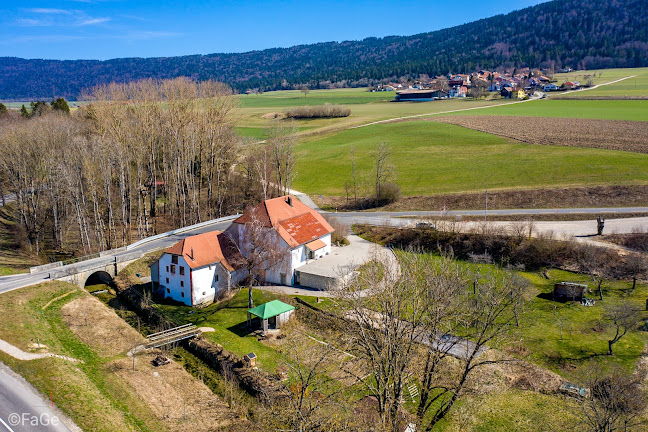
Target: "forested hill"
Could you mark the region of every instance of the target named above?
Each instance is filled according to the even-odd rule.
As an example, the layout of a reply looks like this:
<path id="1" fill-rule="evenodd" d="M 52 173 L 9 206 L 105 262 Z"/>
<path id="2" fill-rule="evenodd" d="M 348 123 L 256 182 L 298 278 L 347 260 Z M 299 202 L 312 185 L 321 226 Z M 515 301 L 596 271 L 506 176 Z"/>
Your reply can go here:
<path id="1" fill-rule="evenodd" d="M 242 53 L 183 56 L 163 58 L 126 58 L 103 61 L 87 60 L 64 61 L 50 60 L 29 60 L 5 57 L 0 59 L 0 99 L 25 99 L 58 97 L 75 98 L 83 90 L 100 83 L 148 78 L 165 78 L 187 76 L 202 80 L 210 78 L 226 82 L 240 92 L 252 88 L 279 89 L 298 84 L 307 84 L 312 88 L 343 81 L 345 85 L 358 86 L 377 80 L 424 74 L 433 75 L 451 72 L 456 73 L 507 66 L 548 67 L 551 61 L 558 67 L 595 68 L 648 66 L 648 0 L 556 0 L 532 7 L 442 30 L 405 37 L 368 38 L 361 41 L 330 42 Z M 423 11 L 438 20 L 461 9 L 448 4 L 448 8 Z M 407 13 L 392 15 L 392 20 L 407 20 Z"/>

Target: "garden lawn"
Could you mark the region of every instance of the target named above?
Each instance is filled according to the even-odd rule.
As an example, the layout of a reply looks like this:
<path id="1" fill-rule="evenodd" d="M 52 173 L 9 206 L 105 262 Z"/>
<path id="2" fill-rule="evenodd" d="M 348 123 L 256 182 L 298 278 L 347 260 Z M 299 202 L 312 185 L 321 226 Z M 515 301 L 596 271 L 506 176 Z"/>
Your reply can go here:
<path id="1" fill-rule="evenodd" d="M 178 325 L 192 323 L 200 327 L 212 327 L 216 331 L 203 333 L 203 336 L 221 345 L 226 349 L 242 357 L 249 353 L 253 352 L 258 356 L 259 367 L 270 373 L 274 372 L 276 368 L 282 361 L 281 355 L 272 348 L 257 340 L 256 336 L 247 328 L 248 290 L 242 289 L 228 301 L 213 304 L 205 308 L 198 309 L 178 304 L 168 305 L 159 305 Z M 256 306 L 280 298 L 272 294 L 258 290 L 253 290 L 254 305 Z"/>
<path id="2" fill-rule="evenodd" d="M 414 121 L 376 125 L 348 130 L 322 137 L 305 138 L 298 146 L 297 175 L 292 187 L 312 195 L 345 195 L 345 182 L 351 182 L 350 149 L 355 148 L 359 179 L 370 188 L 372 183 L 372 154 L 380 142 L 386 142 L 391 149 L 396 181 L 405 196 L 479 191 L 487 189 L 538 188 L 546 187 L 615 184 L 642 184 L 648 182 L 646 155 L 642 154 L 589 148 L 531 145 L 452 125 L 423 121 Z"/>
<path id="3" fill-rule="evenodd" d="M 605 305 L 614 305 L 628 303 L 633 305 L 641 310 L 645 310 L 645 300 L 648 295 L 648 287 L 640 284 L 635 291 L 627 294 L 623 291 L 631 288 L 631 283 L 623 281 L 606 281 L 603 285 L 604 301 L 599 301 L 596 286 L 587 276 L 556 270 L 549 270 L 551 280 L 547 280 L 537 274 L 525 275 L 533 284 L 538 294 L 546 294 L 542 297 L 532 296 L 526 304 L 522 317 L 523 346 L 528 349 L 531 361 L 547 367 L 568 378 L 578 381 L 581 373 L 594 364 L 600 364 L 605 370 L 615 366 L 621 367 L 629 372 L 634 369 L 648 339 L 648 333 L 634 329 L 613 346 L 614 356 L 607 355 L 607 340 L 613 336 L 612 326 L 603 319 Z M 586 307 L 569 302 L 563 303 L 552 301 L 549 296 L 553 289 L 553 283 L 561 281 L 574 282 L 588 284 L 590 291 L 588 297 L 597 300 L 596 306 Z M 648 314 L 644 313 L 644 319 L 648 318 Z M 562 340 L 560 327 L 562 321 Z"/>

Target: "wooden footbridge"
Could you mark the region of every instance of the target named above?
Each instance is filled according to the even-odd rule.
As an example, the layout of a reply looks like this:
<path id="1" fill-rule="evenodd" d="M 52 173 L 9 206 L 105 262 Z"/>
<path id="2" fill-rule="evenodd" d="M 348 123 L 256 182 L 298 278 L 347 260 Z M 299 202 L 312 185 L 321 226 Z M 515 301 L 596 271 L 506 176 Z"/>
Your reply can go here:
<path id="1" fill-rule="evenodd" d="M 182 326 L 181 326 L 148 335 L 146 343 L 143 345 L 146 350 L 170 344 L 194 337 L 200 334 L 201 330 L 192 324 L 187 324 Z"/>

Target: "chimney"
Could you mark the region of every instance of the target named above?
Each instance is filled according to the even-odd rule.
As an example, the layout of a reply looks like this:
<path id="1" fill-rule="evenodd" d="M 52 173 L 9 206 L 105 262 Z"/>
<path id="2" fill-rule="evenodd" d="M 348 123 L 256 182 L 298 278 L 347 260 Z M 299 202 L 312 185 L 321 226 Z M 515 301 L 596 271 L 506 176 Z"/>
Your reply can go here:
<path id="1" fill-rule="evenodd" d="M 288 196 L 286 200 L 287 204 L 292 207 L 292 197 L 290 196 Z"/>

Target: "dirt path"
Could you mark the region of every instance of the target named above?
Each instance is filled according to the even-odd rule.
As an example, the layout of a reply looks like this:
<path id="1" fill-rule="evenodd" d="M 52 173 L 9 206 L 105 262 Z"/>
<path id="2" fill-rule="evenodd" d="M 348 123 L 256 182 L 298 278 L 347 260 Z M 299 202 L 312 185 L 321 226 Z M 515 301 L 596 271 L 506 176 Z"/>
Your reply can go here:
<path id="1" fill-rule="evenodd" d="M 44 358 L 58 358 L 73 362 L 81 362 L 77 359 L 51 353 L 31 353 L 23 351 L 20 348 L 16 347 L 1 339 L 0 340 L 0 350 L 13 357 L 19 360 L 27 361 L 32 360 Z"/>

